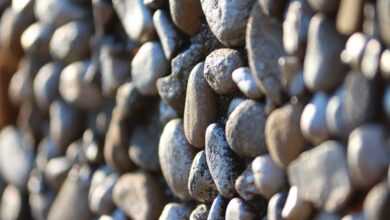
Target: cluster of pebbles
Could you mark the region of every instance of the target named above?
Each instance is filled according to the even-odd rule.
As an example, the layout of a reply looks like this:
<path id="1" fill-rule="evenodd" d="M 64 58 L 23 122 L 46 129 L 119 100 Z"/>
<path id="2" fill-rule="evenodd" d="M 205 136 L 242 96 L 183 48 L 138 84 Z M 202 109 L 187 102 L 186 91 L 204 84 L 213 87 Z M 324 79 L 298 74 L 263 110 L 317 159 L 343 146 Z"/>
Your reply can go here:
<path id="1" fill-rule="evenodd" d="M 42 219 L 57 220 L 186 220 L 390 220 L 390 148 L 388 123 L 390 119 L 390 31 L 390 0 L 91 0 L 2 0 L 0 4 L 0 46 L 22 58 L 9 86 L 10 100 L 20 108 L 16 123 L 2 129 L 0 135 L 0 220 Z"/>

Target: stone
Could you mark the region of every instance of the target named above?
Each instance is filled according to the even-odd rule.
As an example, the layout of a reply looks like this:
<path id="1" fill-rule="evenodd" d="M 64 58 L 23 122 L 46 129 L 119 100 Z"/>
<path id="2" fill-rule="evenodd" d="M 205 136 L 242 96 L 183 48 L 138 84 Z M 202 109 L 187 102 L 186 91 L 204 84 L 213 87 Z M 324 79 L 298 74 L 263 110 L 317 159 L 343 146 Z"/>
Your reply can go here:
<path id="1" fill-rule="evenodd" d="M 157 219 L 163 209 L 163 206 L 165 202 L 165 197 L 163 192 L 163 188 L 159 184 L 155 177 L 149 174 L 142 172 L 138 172 L 134 173 L 128 173 L 121 176 L 115 184 L 112 194 L 113 200 L 116 205 L 124 211 L 127 215 L 133 219 L 150 220 Z"/>
<path id="2" fill-rule="evenodd" d="M 254 200 L 258 193 L 255 184 L 255 180 L 254 173 L 253 173 L 251 165 L 249 165 L 241 175 L 236 179 L 235 184 L 235 188 L 240 197 L 247 201 L 248 201 Z"/>
<path id="3" fill-rule="evenodd" d="M 199 151 L 196 155 L 193 160 L 189 176 L 188 183 L 188 190 L 192 198 L 193 198 L 201 202 L 207 203 L 212 202 L 218 193 L 216 186 L 213 180 L 208 167 L 207 164 L 206 156 L 204 151 Z"/>
<path id="4" fill-rule="evenodd" d="M 230 200 L 229 204 L 227 205 L 225 219 L 228 220 L 252 220 L 256 219 L 256 216 L 251 209 L 244 201 L 239 198 L 232 198 L 234 199 Z"/>
<path id="5" fill-rule="evenodd" d="M 49 211 L 47 220 L 67 220 L 71 219 L 88 220 L 92 218 L 92 214 L 89 209 L 88 200 L 88 193 L 90 185 L 90 181 L 89 177 L 90 171 L 84 168 L 80 168 L 76 166 L 73 167 L 56 197 Z"/>
<path id="6" fill-rule="evenodd" d="M 303 136 L 310 141 L 315 144 L 320 143 L 328 138 L 329 133 L 326 126 L 326 109 L 328 102 L 329 98 L 326 93 L 320 92 L 316 92 L 311 101 L 305 106 L 301 115 L 300 126 Z"/>
<path id="7" fill-rule="evenodd" d="M 64 156 L 62 157 L 58 157 L 50 159 L 47 164 L 44 171 L 44 176 L 47 183 L 53 190 L 58 191 L 59 191 L 69 172 L 72 166 L 71 162 L 65 157 Z"/>
<path id="8" fill-rule="evenodd" d="M 390 211 L 388 208 L 390 205 L 390 193 L 388 185 L 384 182 L 378 184 L 370 190 L 365 199 L 363 207 L 365 215 L 367 219 L 380 220 L 384 220 L 390 216 Z"/>
<path id="9" fill-rule="evenodd" d="M 119 17 L 124 29 L 131 40 L 137 41 L 142 43 L 152 39 L 154 35 L 155 30 L 154 30 L 152 14 L 148 9 L 143 3 L 143 0 L 132 0 L 128 1 L 124 0 L 113 0 L 113 7 L 117 13 Z"/>
<path id="10" fill-rule="evenodd" d="M 287 219 L 296 220 L 305 220 L 309 219 L 313 211 L 313 209 L 312 205 L 308 202 L 299 197 L 298 188 L 295 186 L 291 186 L 285 203 L 283 207 L 282 213 L 281 213 L 283 218 Z"/>
<path id="11" fill-rule="evenodd" d="M 265 132 L 267 147 L 270 155 L 277 165 L 283 167 L 287 167 L 290 162 L 297 158 L 300 153 L 304 150 L 305 141 L 300 129 L 300 120 L 302 111 L 302 107 L 298 104 L 288 104 L 271 112 L 267 119 L 265 128 Z"/>
<path id="12" fill-rule="evenodd" d="M 86 61 L 81 61 L 72 63 L 64 68 L 61 73 L 59 84 L 59 91 L 64 100 L 73 105 L 85 110 L 93 110 L 98 108 L 102 104 L 103 100 L 100 90 L 97 86 L 85 80 L 87 69 L 90 63 Z"/>
<path id="13" fill-rule="evenodd" d="M 173 119 L 166 124 L 161 135 L 159 145 L 159 157 L 162 173 L 169 187 L 173 191 L 174 195 L 181 199 L 185 200 L 191 198 L 188 190 L 188 181 L 190 173 L 192 161 L 196 153 L 194 148 L 188 143 L 185 136 L 183 127 L 182 120 L 178 119 Z"/>
<path id="14" fill-rule="evenodd" d="M 221 95 L 225 95 L 234 92 L 237 88 L 232 78 L 232 74 L 234 70 L 243 65 L 243 62 L 238 51 L 231 49 L 225 48 L 221 48 L 223 49 L 218 49 L 210 53 L 206 58 L 204 65 L 204 78 L 206 79 L 210 86 L 217 93 Z"/>
<path id="15" fill-rule="evenodd" d="M 234 1 L 220 0 L 215 0 L 209 1 L 205 0 L 201 0 L 201 6 L 206 18 L 206 20 L 211 30 L 215 35 L 225 46 L 232 47 L 240 46 L 244 44 L 246 27 L 249 15 L 250 15 L 251 9 L 255 1 L 253 0 Z"/>
<path id="16" fill-rule="evenodd" d="M 251 164 L 252 171 L 254 175 L 254 181 L 257 191 L 263 196 L 269 199 L 275 194 L 283 189 L 286 184 L 286 180 L 285 173 L 281 168 L 276 165 L 269 155 L 262 155 L 264 156 L 259 156 L 254 159 Z"/>
<path id="17" fill-rule="evenodd" d="M 348 136 L 351 130 L 350 126 L 346 120 L 345 109 L 344 111 L 345 105 L 345 88 L 343 87 L 339 89 L 338 89 L 329 100 L 328 104 L 326 108 L 326 122 L 327 128 L 329 132 L 332 136 L 344 138 Z"/>
<path id="18" fill-rule="evenodd" d="M 69 144 L 81 136 L 82 130 L 83 128 L 82 113 L 78 110 L 66 103 L 62 101 L 56 101 L 51 104 L 50 109 L 50 135 L 56 145 L 58 145 L 60 149 L 65 150 Z"/>
<path id="19" fill-rule="evenodd" d="M 308 0 L 308 2 L 312 8 L 318 11 L 325 13 L 331 14 L 336 12 L 339 6 L 339 4 L 340 0 Z"/>
<path id="20" fill-rule="evenodd" d="M 187 139 L 190 144 L 198 148 L 204 148 L 205 140 L 205 133 L 208 125 L 216 121 L 217 111 L 217 105 L 216 96 L 214 92 L 207 82 L 203 75 L 204 65 L 203 63 L 198 63 L 192 70 L 188 79 L 184 112 L 183 120 L 184 124 L 184 131 Z"/>
<path id="21" fill-rule="evenodd" d="M 348 200 L 352 192 L 352 184 L 349 176 L 344 146 L 335 141 L 326 141 L 312 149 L 304 152 L 288 166 L 288 173 L 290 184 L 298 186 L 298 196 L 306 201 L 311 202 L 317 207 L 330 212 L 336 211 L 342 208 Z M 314 177 L 317 181 L 312 181 Z"/>
<path id="22" fill-rule="evenodd" d="M 278 64 L 278 59 L 284 55 L 282 32 L 282 26 L 278 21 L 271 18 L 266 15 L 261 8 L 258 2 L 255 2 L 249 18 L 246 33 L 246 46 L 248 54 L 249 66 L 258 86 L 273 103 L 280 104 L 282 103 L 283 99 L 281 80 L 281 73 Z"/>
<path id="23" fill-rule="evenodd" d="M 366 76 L 369 79 L 374 79 L 378 74 L 380 62 L 382 48 L 380 43 L 378 40 L 374 39 L 370 39 L 367 43 L 364 52 L 363 57 L 361 63 L 361 71 L 365 77 Z"/>
<path id="24" fill-rule="evenodd" d="M 347 159 L 349 169 L 352 183 L 358 188 L 363 189 L 368 189 L 381 181 L 386 174 L 387 168 L 390 161 L 390 155 L 388 151 L 388 146 L 385 135 L 385 128 L 378 124 L 365 124 L 353 130 L 349 136 L 348 142 Z"/>
<path id="25" fill-rule="evenodd" d="M 227 207 L 229 200 L 220 195 L 218 195 L 214 200 L 210 208 L 207 220 L 224 220 L 225 218 L 226 207 Z"/>
<path id="26" fill-rule="evenodd" d="M 361 66 L 361 62 L 363 57 L 364 51 L 368 41 L 368 37 L 366 34 L 358 32 L 351 35 L 348 39 L 345 45 L 345 48 L 340 55 L 342 61 L 347 64 L 356 69 L 359 70 Z"/>
<path id="27" fill-rule="evenodd" d="M 167 4 L 169 3 L 165 0 L 143 0 L 143 4 L 150 8 L 155 9 L 161 8 Z"/>
<path id="28" fill-rule="evenodd" d="M 228 142 L 231 149 L 240 156 L 245 157 L 254 157 L 266 153 L 267 149 L 266 148 L 265 137 L 264 133 L 266 124 L 266 117 L 264 107 L 264 105 L 259 103 L 252 100 L 246 100 L 239 104 L 235 110 L 230 114 L 228 119 L 226 123 L 226 127 L 225 129 L 227 142 Z"/>
<path id="29" fill-rule="evenodd" d="M 272 196 L 268 203 L 267 212 L 267 220 L 282 220 L 282 210 L 284 205 L 286 201 L 287 195 L 284 193 L 280 192 Z"/>
<path id="30" fill-rule="evenodd" d="M 251 99 L 258 99 L 263 97 L 263 95 L 262 91 L 258 88 L 257 87 L 255 80 L 252 75 L 250 69 L 247 67 L 241 67 L 236 69 L 235 69 L 232 74 L 232 78 L 241 92 L 247 97 Z"/>
<path id="31" fill-rule="evenodd" d="M 214 124 L 209 125 L 206 131 L 206 140 L 205 150 L 207 162 L 211 175 L 218 190 L 221 195 L 227 198 L 233 197 L 235 193 L 234 184 L 235 179 L 239 176 L 241 170 L 240 166 L 240 162 L 237 156 L 230 148 L 226 140 L 223 128 L 219 125 L 214 123 Z"/>
<path id="32" fill-rule="evenodd" d="M 160 99 L 159 106 L 159 117 L 160 123 L 165 125 L 166 123 L 172 119 L 177 118 L 178 116 L 177 112 L 171 107 L 163 101 L 161 100 Z"/>
<path id="33" fill-rule="evenodd" d="M 53 27 L 44 24 L 39 22 L 36 22 L 28 27 L 23 33 L 21 37 L 21 44 L 25 52 L 32 55 L 39 57 L 39 59 L 45 60 L 49 60 L 49 46 L 50 38 L 51 38 L 54 31 Z"/>
<path id="34" fill-rule="evenodd" d="M 345 67 L 342 63 L 339 55 L 343 50 L 345 41 L 343 37 L 338 33 L 333 25 L 332 21 L 320 14 L 314 16 L 310 21 L 308 33 L 308 41 L 306 53 L 304 61 L 304 77 L 305 85 L 312 91 L 328 91 L 333 89 L 341 83 L 345 75 Z M 332 69 L 327 67 L 332 66 Z M 324 43 L 326 42 L 332 42 L 330 43 Z"/>
<path id="35" fill-rule="evenodd" d="M 340 217 L 335 214 L 326 212 L 321 211 L 323 212 L 320 212 L 316 215 L 314 216 L 314 220 L 340 220 Z"/>
<path id="36" fill-rule="evenodd" d="M 33 86 L 34 91 L 35 99 L 39 108 L 45 111 L 48 111 L 50 104 L 55 100 L 59 98 L 59 92 L 58 87 L 60 79 L 60 75 L 62 70 L 62 64 L 54 62 L 50 62 L 41 67 L 34 79 Z"/>
<path id="37" fill-rule="evenodd" d="M 159 42 L 154 41 L 150 41 L 143 44 L 140 48 L 137 53 L 134 57 L 131 62 L 131 71 L 132 81 L 138 90 L 143 95 L 152 96 L 158 94 L 156 84 L 157 79 L 167 74 L 169 66 L 168 62 L 164 55 L 163 50 Z"/>
<path id="38" fill-rule="evenodd" d="M 358 31 L 363 17 L 363 7 L 364 1 L 360 0 L 356 1 L 352 0 L 341 0 L 339 8 L 337 13 L 336 26 L 337 30 L 341 33 L 347 35 L 353 34 L 353 33 Z"/>
<path id="39" fill-rule="evenodd" d="M 129 119 L 133 119 L 135 118 L 137 113 L 139 113 L 142 109 L 143 104 L 145 104 L 146 99 L 140 94 L 132 82 L 128 82 L 123 84 L 118 88 L 116 95 L 116 100 L 115 98 L 116 104 L 115 109 L 116 119 L 123 122 Z"/>
<path id="40" fill-rule="evenodd" d="M 9 183 L 16 187 L 22 191 L 26 189 L 29 176 L 31 171 L 33 167 L 34 157 L 34 153 L 33 144 L 22 131 L 12 126 L 7 126 L 1 130 L 0 137 L 0 170 L 4 179 Z"/>
<path id="41" fill-rule="evenodd" d="M 47 165 L 48 161 L 53 158 L 61 156 L 62 153 L 58 146 L 53 142 L 52 138 L 48 137 L 44 137 L 38 144 L 37 152 L 36 157 L 36 166 L 38 170 L 44 170 Z"/>
<path id="42" fill-rule="evenodd" d="M 379 0 L 376 5 L 377 7 L 377 16 L 379 24 L 380 34 L 381 38 L 388 47 L 390 44 L 390 27 L 389 29 L 390 20 L 389 9 L 390 5 L 389 1 L 385 0 Z"/>
<path id="43" fill-rule="evenodd" d="M 362 212 L 357 212 L 343 216 L 344 217 L 340 220 L 362 220 L 366 219 L 366 217 L 364 213 Z"/>
<path id="44" fill-rule="evenodd" d="M 159 220 L 170 220 L 187 219 L 190 217 L 191 211 L 190 207 L 187 206 L 182 204 L 176 203 L 168 203 L 164 208 L 159 218 Z"/>
<path id="45" fill-rule="evenodd" d="M 85 22 L 77 21 L 72 21 L 56 29 L 50 41 L 50 53 L 53 58 L 66 63 L 71 63 L 83 59 L 87 58 L 89 54 L 89 41 L 93 33 L 91 28 L 89 24 Z"/>
<path id="46" fill-rule="evenodd" d="M 241 103 L 247 99 L 240 97 L 235 97 L 237 98 L 233 98 L 230 102 L 227 110 L 227 116 L 229 116 L 240 104 Z"/>
<path id="47" fill-rule="evenodd" d="M 387 79 L 389 79 L 390 77 L 390 63 L 389 65 L 390 57 L 390 49 L 385 49 L 382 54 L 381 56 L 380 65 L 380 69 L 382 73 L 383 76 Z"/>
<path id="48" fill-rule="evenodd" d="M 180 34 L 176 29 L 174 25 L 170 19 L 168 14 L 164 11 L 164 10 L 160 9 L 153 14 L 153 20 L 154 24 L 157 34 L 159 37 L 164 54 L 167 60 L 171 60 L 176 54 L 181 45 L 181 38 Z"/>
<path id="49" fill-rule="evenodd" d="M 201 18 L 203 14 L 202 12 L 201 3 L 197 0 L 187 0 L 183 1 L 169 0 L 169 7 L 171 16 L 174 23 L 179 29 L 188 35 L 192 36 L 200 31 L 201 25 Z"/>
<path id="50" fill-rule="evenodd" d="M 31 219 L 28 201 L 27 197 L 20 192 L 17 188 L 17 187 L 10 184 L 8 185 L 7 185 L 2 194 L 1 199 L 1 204 L 0 208 L 1 212 L 0 215 L 1 219 L 10 220 L 18 220 Z"/>
<path id="51" fill-rule="evenodd" d="M 89 201 L 89 207 L 91 211 L 95 213 L 100 215 L 109 214 L 113 212 L 115 208 L 115 203 L 114 205 L 112 194 L 113 196 L 113 189 L 116 182 L 118 178 L 116 174 L 111 174 L 108 172 L 101 170 L 96 170 L 92 176 L 91 185 L 88 197 Z"/>
<path id="52" fill-rule="evenodd" d="M 203 204 L 200 204 L 192 211 L 190 215 L 189 220 L 207 220 L 208 215 L 209 211 L 207 206 Z"/>
<path id="53" fill-rule="evenodd" d="M 279 18 L 282 16 L 286 3 L 284 0 L 259 0 L 259 1 L 261 8 L 266 15 L 271 17 L 274 18 Z"/>

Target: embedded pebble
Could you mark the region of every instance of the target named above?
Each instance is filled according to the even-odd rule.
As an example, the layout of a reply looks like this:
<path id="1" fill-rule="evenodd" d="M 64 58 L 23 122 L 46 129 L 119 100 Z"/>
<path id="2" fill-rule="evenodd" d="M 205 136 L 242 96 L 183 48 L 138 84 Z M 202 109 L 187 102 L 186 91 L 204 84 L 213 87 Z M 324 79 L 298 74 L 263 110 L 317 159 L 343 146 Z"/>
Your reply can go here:
<path id="1" fill-rule="evenodd" d="M 251 209 L 244 201 L 239 198 L 233 198 L 228 204 L 226 210 L 225 220 L 252 220 L 256 219 L 256 216 Z"/>
<path id="2" fill-rule="evenodd" d="M 183 1 L 169 0 L 169 7 L 172 19 L 176 26 L 182 31 L 188 35 L 192 36 L 197 33 L 198 33 L 201 27 L 201 18 L 203 15 L 200 0 L 185 0 Z"/>
<path id="3" fill-rule="evenodd" d="M 233 81 L 235 82 L 237 86 L 240 90 L 243 93 L 249 98 L 253 99 L 257 99 L 263 97 L 263 93 L 261 91 L 257 86 L 253 77 L 248 67 L 240 67 L 233 71 L 232 76 Z"/>
<path id="4" fill-rule="evenodd" d="M 235 184 L 235 188 L 240 197 L 247 201 L 249 201 L 253 199 L 257 196 L 258 193 L 255 184 L 255 179 L 254 174 L 252 170 L 252 167 L 249 165 L 241 175 L 236 179 Z"/>
<path id="5" fill-rule="evenodd" d="M 350 126 L 347 122 L 344 107 L 345 109 L 345 88 L 343 87 L 339 89 L 338 89 L 329 100 L 328 104 L 326 108 L 326 122 L 327 128 L 328 130 L 331 135 L 344 138 L 347 137 L 351 130 Z"/>

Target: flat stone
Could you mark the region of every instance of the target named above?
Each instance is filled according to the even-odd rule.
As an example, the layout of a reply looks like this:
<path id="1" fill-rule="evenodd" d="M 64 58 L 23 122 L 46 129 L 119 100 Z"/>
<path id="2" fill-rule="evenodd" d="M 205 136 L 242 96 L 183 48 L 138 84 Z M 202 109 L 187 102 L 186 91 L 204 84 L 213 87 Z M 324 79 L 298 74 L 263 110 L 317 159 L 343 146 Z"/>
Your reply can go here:
<path id="1" fill-rule="evenodd" d="M 247 67 L 240 67 L 233 71 L 232 76 L 233 81 L 235 82 L 237 86 L 240 90 L 246 96 L 251 99 L 258 99 L 262 97 L 263 97 L 263 95 L 262 91 L 258 88 L 251 72 L 249 68 Z"/>
<path id="2" fill-rule="evenodd" d="M 312 205 L 308 202 L 299 197 L 298 188 L 295 186 L 291 186 L 290 190 L 289 190 L 287 198 L 282 211 L 282 217 L 286 219 L 297 220 L 305 220 L 309 219 L 313 211 L 313 209 Z"/>
<path id="3" fill-rule="evenodd" d="M 220 195 L 218 195 L 214 200 L 210 208 L 208 218 L 207 216 L 207 220 L 225 220 L 225 214 L 226 208 L 228 204 L 229 200 Z"/>
<path id="4" fill-rule="evenodd" d="M 209 1 L 205 0 L 201 0 L 202 8 L 206 18 L 207 22 L 215 36 L 226 46 L 232 47 L 233 46 L 240 46 L 244 44 L 246 26 L 254 0 L 233 1 L 221 0 L 215 0 Z"/>
<path id="5" fill-rule="evenodd" d="M 366 197 L 365 201 L 363 206 L 365 215 L 367 219 L 384 220 L 390 216 L 390 211 L 388 208 L 390 205 L 390 193 L 388 185 L 384 182 L 378 184 L 370 190 Z"/>
<path id="6" fill-rule="evenodd" d="M 184 200 L 189 199 L 190 195 L 188 189 L 188 183 L 191 167 L 192 161 L 196 153 L 194 148 L 188 143 L 184 134 L 183 124 L 182 120 L 178 119 L 173 119 L 166 124 L 164 128 L 160 138 L 159 149 L 159 156 L 160 164 L 163 175 L 174 195 Z"/>
<path id="7" fill-rule="evenodd" d="M 252 100 L 246 100 L 239 104 L 235 110 L 230 114 L 226 124 L 226 138 L 228 142 L 231 149 L 236 153 L 241 156 L 246 157 L 254 157 L 263 154 L 267 151 L 265 141 L 265 137 L 264 133 L 266 120 L 264 105 L 261 104 Z"/>
<path id="8" fill-rule="evenodd" d="M 229 204 L 227 205 L 225 219 L 228 220 L 252 220 L 256 219 L 256 216 L 251 209 L 244 201 L 239 198 L 232 198 L 234 199 L 230 200 Z"/>
<path id="9" fill-rule="evenodd" d="M 268 150 L 272 158 L 278 166 L 287 167 L 290 162 L 297 158 L 300 153 L 304 150 L 305 141 L 300 129 L 300 120 L 302 111 L 302 107 L 297 104 L 296 105 L 290 104 L 286 105 L 271 112 L 271 113 L 267 119 L 265 129 L 266 141 Z"/>
<path id="10" fill-rule="evenodd" d="M 188 80 L 186 95 L 184 114 L 183 118 L 184 124 L 184 131 L 188 141 L 190 144 L 198 148 L 204 148 L 205 140 L 205 133 L 208 125 L 216 120 L 217 113 L 217 109 L 216 96 L 212 89 L 207 82 L 203 75 L 204 65 L 203 63 L 198 63 L 192 70 Z"/>
<path id="11" fill-rule="evenodd" d="M 191 212 L 191 208 L 185 205 L 177 203 L 168 203 L 164 208 L 159 218 L 159 220 L 169 220 L 188 219 L 190 216 Z"/>
<path id="12" fill-rule="evenodd" d="M 223 128 L 216 123 L 209 125 L 206 131 L 206 143 L 205 150 L 207 162 L 211 175 L 218 190 L 221 195 L 227 198 L 233 197 L 235 193 L 234 185 L 235 183 L 235 179 L 239 176 L 240 172 L 240 162 L 238 158 L 234 152 L 230 148 L 226 140 Z"/>
<path id="13" fill-rule="evenodd" d="M 207 206 L 203 204 L 200 204 L 192 211 L 190 216 L 189 219 L 190 220 L 207 220 L 208 215 L 209 211 Z"/>
<path id="14" fill-rule="evenodd" d="M 138 172 L 134 173 L 128 173 L 121 176 L 115 184 L 112 194 L 112 197 L 115 204 L 124 211 L 127 215 L 133 219 L 146 220 L 152 220 L 157 219 L 163 209 L 163 206 L 165 202 L 165 197 L 163 192 L 163 188 L 159 185 L 158 180 L 153 176 L 149 174 L 142 172 Z"/>
<path id="15" fill-rule="evenodd" d="M 289 180 L 291 184 L 297 186 L 300 198 L 313 203 L 316 206 L 326 211 L 333 212 L 338 210 L 344 206 L 352 192 L 352 186 L 348 171 L 344 146 L 335 141 L 326 141 L 312 149 L 304 152 L 295 160 L 289 165 L 288 170 Z M 314 177 L 317 181 L 312 181 Z"/>
<path id="16" fill-rule="evenodd" d="M 172 19 L 175 25 L 182 31 L 188 35 L 192 36 L 200 31 L 201 25 L 201 18 L 203 14 L 202 12 L 201 3 L 197 0 L 186 0 L 182 1 L 174 0 L 169 0 L 169 6 L 171 14 Z"/>

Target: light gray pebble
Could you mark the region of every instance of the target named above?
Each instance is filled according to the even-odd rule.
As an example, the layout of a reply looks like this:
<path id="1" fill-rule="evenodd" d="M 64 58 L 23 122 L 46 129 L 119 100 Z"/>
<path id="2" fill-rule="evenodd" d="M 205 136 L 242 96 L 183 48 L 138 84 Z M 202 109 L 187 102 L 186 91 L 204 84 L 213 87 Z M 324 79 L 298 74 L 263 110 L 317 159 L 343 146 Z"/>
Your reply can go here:
<path id="1" fill-rule="evenodd" d="M 168 203 L 164 208 L 159 218 L 159 220 L 185 220 L 189 218 L 191 213 L 191 208 L 185 205 L 177 203 Z"/>
<path id="2" fill-rule="evenodd" d="M 113 189 L 116 182 L 118 178 L 116 174 L 111 174 L 102 170 L 96 170 L 92 176 L 91 185 L 88 198 L 89 198 L 89 206 L 91 210 L 95 213 L 102 215 L 106 214 L 108 215 L 114 211 L 115 207 L 112 196 Z"/>
<path id="3" fill-rule="evenodd" d="M 286 201 L 287 196 L 286 193 L 282 192 L 279 192 L 272 196 L 268 203 L 267 212 L 267 220 L 282 220 L 282 210 L 284 205 Z"/>
<path id="4" fill-rule="evenodd" d="M 71 161 L 70 161 L 64 156 L 60 157 L 58 157 L 50 159 L 47 164 L 44 171 L 45 180 L 47 181 L 48 185 L 50 185 L 55 191 L 59 191 L 69 172 L 72 166 Z"/>
<path id="5" fill-rule="evenodd" d="M 232 198 L 234 199 L 230 200 L 229 204 L 227 205 L 225 219 L 228 220 L 252 220 L 256 219 L 256 216 L 249 206 L 242 200 L 239 198 Z"/>
<path id="6" fill-rule="evenodd" d="M 330 134 L 334 136 L 343 138 L 347 137 L 351 130 L 351 127 L 346 120 L 344 106 L 345 106 L 344 102 L 345 98 L 345 91 L 344 87 L 340 87 L 335 93 L 332 97 L 330 97 L 328 104 L 326 108 L 326 122 L 327 128 Z"/>
<path id="7" fill-rule="evenodd" d="M 287 198 L 282 211 L 282 217 L 286 219 L 293 220 L 305 220 L 309 219 L 313 211 L 313 209 L 312 204 L 306 201 L 299 197 L 298 189 L 299 188 L 295 186 L 291 186 L 290 190 L 289 190 Z"/>
<path id="8" fill-rule="evenodd" d="M 263 93 L 262 92 L 257 86 L 252 74 L 251 73 L 249 68 L 247 67 L 240 67 L 233 71 L 232 76 L 233 81 L 235 82 L 237 86 L 240 90 L 243 93 L 249 98 L 253 99 L 257 99 L 263 97 Z"/>
<path id="9" fill-rule="evenodd" d="M 255 184 L 255 179 L 254 174 L 252 170 L 252 166 L 250 164 L 242 174 L 236 179 L 235 184 L 235 188 L 240 197 L 247 201 L 249 201 L 255 198 L 258 194 Z"/>

